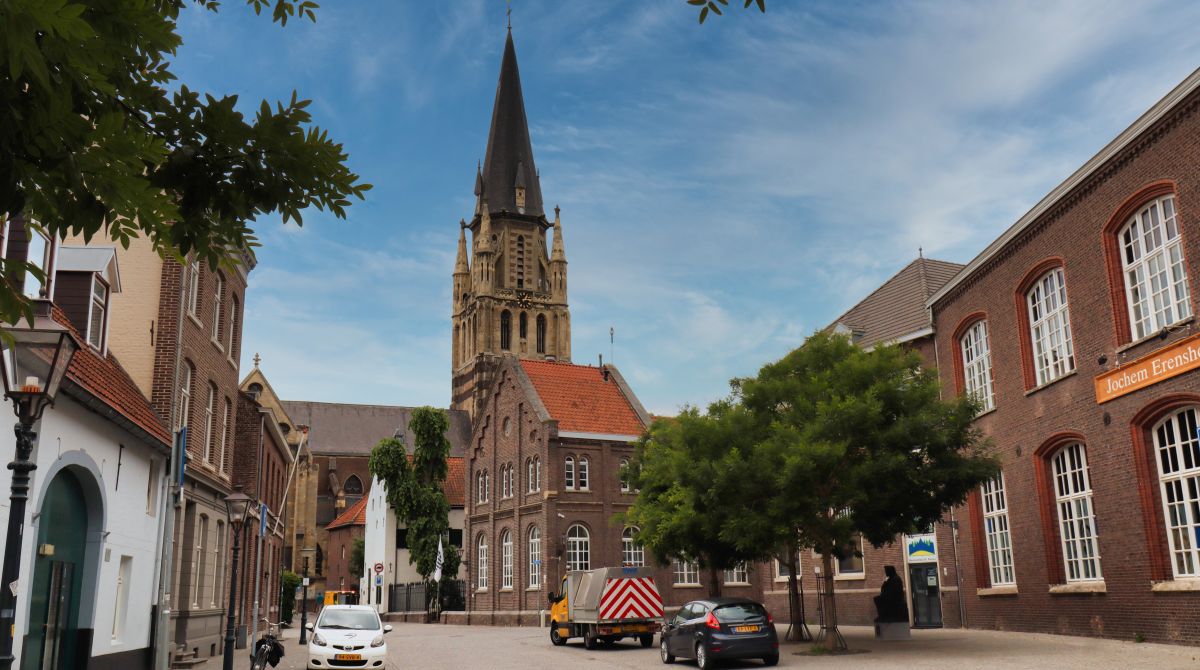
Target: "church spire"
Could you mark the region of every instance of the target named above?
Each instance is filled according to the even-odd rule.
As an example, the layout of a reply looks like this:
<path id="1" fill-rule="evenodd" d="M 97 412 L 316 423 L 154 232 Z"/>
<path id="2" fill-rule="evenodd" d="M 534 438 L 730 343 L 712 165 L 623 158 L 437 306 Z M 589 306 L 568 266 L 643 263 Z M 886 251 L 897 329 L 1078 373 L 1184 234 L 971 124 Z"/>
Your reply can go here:
<path id="1" fill-rule="evenodd" d="M 493 211 L 505 211 L 535 216 L 544 216 L 541 192 L 529 132 L 513 39 L 510 31 L 507 35 L 497 87 L 485 157 L 479 187 L 485 193 Z"/>
<path id="2" fill-rule="evenodd" d="M 460 220 L 460 235 L 458 243 L 456 263 L 454 273 L 456 275 L 464 275 L 469 274 L 469 268 L 467 252 L 466 235 L 465 237 L 466 226 L 465 221 Z"/>

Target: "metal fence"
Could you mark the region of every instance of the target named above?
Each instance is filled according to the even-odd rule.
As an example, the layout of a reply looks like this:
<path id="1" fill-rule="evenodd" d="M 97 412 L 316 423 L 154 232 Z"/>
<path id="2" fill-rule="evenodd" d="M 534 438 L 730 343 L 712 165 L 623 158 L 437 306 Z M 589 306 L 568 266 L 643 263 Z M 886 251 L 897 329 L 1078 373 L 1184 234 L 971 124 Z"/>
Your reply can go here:
<path id="1" fill-rule="evenodd" d="M 412 582 L 405 584 L 395 584 L 390 587 L 388 606 L 388 612 L 402 612 L 431 611 L 435 594 L 426 582 Z M 460 580 L 440 582 L 440 604 L 439 611 L 460 611 L 465 609 L 465 582 Z"/>

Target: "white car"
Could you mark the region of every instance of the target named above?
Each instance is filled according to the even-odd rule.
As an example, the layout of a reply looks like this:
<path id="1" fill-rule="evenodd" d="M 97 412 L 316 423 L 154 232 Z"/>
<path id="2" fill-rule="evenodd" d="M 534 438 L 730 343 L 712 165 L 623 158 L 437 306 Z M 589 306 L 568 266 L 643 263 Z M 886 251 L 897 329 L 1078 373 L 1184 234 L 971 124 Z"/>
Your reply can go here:
<path id="1" fill-rule="evenodd" d="M 308 670 L 324 670 L 332 668 L 382 668 L 386 661 L 387 646 L 384 635 L 392 630 L 392 625 L 382 625 L 378 614 L 372 607 L 359 605 L 336 605 L 323 607 L 315 624 L 308 624 L 307 628 L 311 631 L 308 649 L 309 658 L 307 666 Z"/>

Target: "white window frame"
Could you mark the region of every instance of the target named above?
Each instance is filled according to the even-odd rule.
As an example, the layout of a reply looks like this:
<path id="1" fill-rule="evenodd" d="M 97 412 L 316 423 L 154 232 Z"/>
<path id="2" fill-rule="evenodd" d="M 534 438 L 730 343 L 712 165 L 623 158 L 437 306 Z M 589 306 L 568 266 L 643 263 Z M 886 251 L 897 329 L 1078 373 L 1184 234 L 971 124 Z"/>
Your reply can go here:
<path id="1" fill-rule="evenodd" d="M 535 491 L 534 484 L 535 484 L 534 471 L 534 460 L 531 458 L 526 461 L 527 479 L 527 493 L 531 493 Z"/>
<path id="2" fill-rule="evenodd" d="M 124 630 L 127 616 L 130 584 L 132 576 L 132 556 L 126 555 L 120 555 L 118 563 L 116 589 L 114 600 L 114 607 L 111 640 L 115 642 L 120 641 Z"/>
<path id="3" fill-rule="evenodd" d="M 480 534 L 477 541 L 477 564 L 476 568 L 477 574 L 477 590 L 485 592 L 488 588 L 488 550 L 487 539 L 485 535 Z"/>
<path id="4" fill-rule="evenodd" d="M 87 320 L 87 332 L 85 337 L 89 345 L 102 352 L 104 351 L 104 336 L 106 328 L 108 293 L 108 288 L 100 278 L 98 274 L 93 274 L 90 288 L 89 305 Z M 96 315 L 98 311 L 99 319 L 97 324 Z M 99 295 L 96 294 L 99 287 Z"/>
<path id="5" fill-rule="evenodd" d="M 626 470 L 629 464 L 628 459 L 621 459 L 619 463 L 619 475 L 620 491 L 623 493 L 629 493 L 632 489 L 628 474 Z"/>
<path id="6" fill-rule="evenodd" d="M 225 283 L 224 277 L 220 273 L 215 273 L 214 289 L 213 296 L 213 311 L 211 327 L 211 338 L 214 343 L 220 344 L 222 307 L 223 295 Z"/>
<path id="7" fill-rule="evenodd" d="M 774 581 L 779 582 L 784 582 L 788 581 L 789 575 L 786 565 L 777 558 L 773 559 L 774 569 Z M 798 579 L 802 573 L 802 564 L 801 557 L 798 553 L 796 557 L 796 561 L 798 573 Z"/>
<path id="8" fill-rule="evenodd" d="M 1103 581 L 1101 563 L 1085 444 L 1074 442 L 1061 447 L 1052 458 L 1053 483 L 1066 583 Z"/>
<path id="9" fill-rule="evenodd" d="M 541 550 L 540 529 L 536 526 L 531 526 L 528 533 L 528 588 L 535 589 L 540 588 L 541 560 Z"/>
<path id="10" fill-rule="evenodd" d="M 700 582 L 698 565 L 694 562 L 680 560 L 676 560 L 674 564 L 674 586 L 700 586 Z"/>
<path id="11" fill-rule="evenodd" d="M 1075 371 L 1075 360 L 1070 323 L 1069 303 L 1065 282 L 1065 271 L 1060 265 L 1042 275 L 1026 295 L 1026 301 L 1030 325 L 1031 349 L 1038 387 L 1049 383 Z"/>
<path id="12" fill-rule="evenodd" d="M 578 490 L 583 491 L 589 491 L 589 463 L 587 457 L 581 456 L 578 461 L 577 484 Z"/>
<path id="13" fill-rule="evenodd" d="M 191 394 L 191 388 L 193 380 L 193 368 L 191 364 L 185 360 L 182 365 L 181 378 L 182 376 L 179 394 L 179 403 L 176 429 L 179 429 L 187 426 L 189 422 Z"/>
<path id="14" fill-rule="evenodd" d="M 210 382 L 208 386 L 208 392 L 207 403 L 205 409 L 205 417 L 204 454 L 204 461 L 211 466 L 213 462 L 214 438 L 213 428 L 214 418 L 214 405 L 216 401 L 217 391 L 215 384 Z"/>
<path id="15" fill-rule="evenodd" d="M 506 528 L 502 533 L 501 537 L 502 559 L 502 577 L 501 590 L 512 590 L 514 578 L 513 553 L 513 543 L 511 531 Z"/>
<path id="16" fill-rule="evenodd" d="M 198 317 L 199 301 L 199 278 L 200 272 L 198 260 L 187 264 L 187 285 L 185 290 L 187 291 L 187 310 L 189 314 L 194 317 Z"/>
<path id="17" fill-rule="evenodd" d="M 240 317 L 240 301 L 236 294 L 231 296 L 230 307 L 228 349 L 227 353 L 230 360 L 235 360 L 237 355 L 236 349 L 236 345 L 238 341 L 238 332 Z"/>
<path id="18" fill-rule="evenodd" d="M 564 462 L 564 490 L 575 490 L 576 486 L 575 481 L 575 462 L 574 457 L 568 456 Z"/>
<path id="19" fill-rule="evenodd" d="M 1164 522 L 1170 549 L 1172 573 L 1175 578 L 1200 578 L 1200 437 L 1197 432 L 1200 421 L 1200 407 L 1189 406 L 1172 412 L 1154 427 L 1153 436 L 1160 483 L 1160 490 L 1164 512 Z"/>
<path id="20" fill-rule="evenodd" d="M 964 376 L 964 389 L 967 394 L 976 397 L 980 403 L 981 411 L 989 411 L 995 407 L 994 389 L 990 348 L 986 320 L 980 319 L 969 327 L 960 340 Z"/>
<path id="21" fill-rule="evenodd" d="M 640 529 L 631 526 L 624 529 L 622 535 L 622 565 L 633 567 L 645 567 L 645 548 L 634 539 L 634 534 Z"/>
<path id="22" fill-rule="evenodd" d="M 852 557 L 858 559 L 861 565 L 860 569 L 856 571 L 849 571 L 843 570 L 841 563 L 843 559 L 838 559 L 835 555 L 833 558 L 833 563 L 835 575 L 835 579 L 864 579 L 866 574 L 865 555 L 863 539 L 861 535 L 855 535 L 855 542 L 857 543 L 858 555 Z"/>
<path id="23" fill-rule="evenodd" d="M 226 458 L 225 457 L 227 436 L 229 427 L 229 421 L 231 410 L 231 402 L 227 397 L 223 402 L 221 429 L 218 447 L 219 471 L 225 473 Z"/>
<path id="24" fill-rule="evenodd" d="M 196 517 L 196 527 L 199 541 L 195 543 L 192 587 L 192 609 L 198 609 L 204 592 L 204 579 L 206 570 L 208 539 L 208 515 L 201 514 Z"/>
<path id="25" fill-rule="evenodd" d="M 725 585 L 749 585 L 749 573 L 747 564 L 744 562 L 737 564 L 733 569 L 723 571 L 723 581 Z"/>
<path id="26" fill-rule="evenodd" d="M 542 487 L 541 486 L 541 470 L 540 457 L 534 457 L 535 471 L 535 476 L 536 480 L 535 491 L 540 491 Z"/>
<path id="27" fill-rule="evenodd" d="M 1011 586 L 1016 584 L 1010 524 L 1007 509 L 1007 499 L 1004 475 L 1000 473 L 997 477 L 987 481 L 981 487 L 981 497 L 986 550 L 991 586 Z"/>
<path id="28" fill-rule="evenodd" d="M 1123 279 L 1132 340 L 1140 340 L 1191 316 L 1190 293 L 1174 194 L 1161 197 L 1146 203 L 1126 223 L 1118 233 L 1117 241 L 1121 257 Z"/>
<path id="29" fill-rule="evenodd" d="M 583 571 L 590 570 L 590 533 L 586 527 L 577 523 L 569 527 L 566 536 L 566 571 Z"/>
<path id="30" fill-rule="evenodd" d="M 43 290 L 48 298 L 52 298 L 51 285 L 53 278 L 51 274 L 55 250 L 54 241 L 47 235 L 33 227 L 34 222 L 26 219 L 25 228 L 29 236 L 26 254 L 26 262 L 42 270 L 45 275 L 44 283 L 38 281 L 32 273 L 26 272 L 23 280 L 22 293 L 32 299 L 42 298 Z M 33 252 L 40 248 L 42 257 L 38 260 L 32 257 Z M 41 239 L 41 246 L 35 246 L 35 239 Z"/>

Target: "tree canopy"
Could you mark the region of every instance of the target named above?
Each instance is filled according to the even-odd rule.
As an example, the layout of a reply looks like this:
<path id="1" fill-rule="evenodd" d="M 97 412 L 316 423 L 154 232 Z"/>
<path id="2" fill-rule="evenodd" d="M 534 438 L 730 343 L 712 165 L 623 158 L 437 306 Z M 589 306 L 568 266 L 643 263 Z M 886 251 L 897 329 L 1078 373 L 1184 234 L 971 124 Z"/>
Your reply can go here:
<path id="1" fill-rule="evenodd" d="M 23 214 L 33 219 L 51 236 L 81 235 L 87 240 L 101 233 L 126 246 L 133 237 L 146 236 L 160 253 L 182 257 L 189 254 L 211 266 L 227 263 L 258 244 L 251 224 L 259 216 L 276 213 L 301 225 L 303 209 L 314 207 L 344 219 L 352 198 L 362 199 L 370 187 L 346 166 L 347 152 L 322 129 L 313 125 L 308 102 L 294 92 L 288 101 L 258 104 L 250 120 L 238 108 L 238 96 L 213 97 L 174 83 L 171 61 L 182 44 L 176 21 L 189 4 L 216 12 L 217 0 L 111 0 L 84 2 L 67 0 L 0 0 L 0 219 Z M 308 0 L 245 0 L 258 13 L 268 8 L 274 22 L 285 25 L 292 16 L 315 20 L 317 4 Z M 0 282 L 0 318 L 7 324 L 31 313 L 30 305 L 10 282 Z M 0 266 L 3 273 L 31 271 L 32 264 Z"/>

